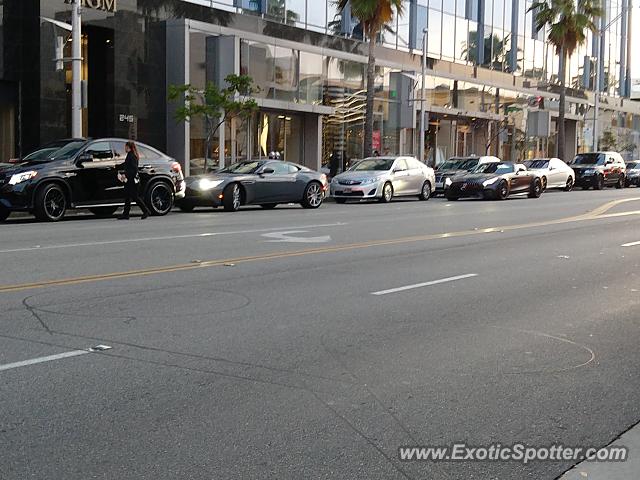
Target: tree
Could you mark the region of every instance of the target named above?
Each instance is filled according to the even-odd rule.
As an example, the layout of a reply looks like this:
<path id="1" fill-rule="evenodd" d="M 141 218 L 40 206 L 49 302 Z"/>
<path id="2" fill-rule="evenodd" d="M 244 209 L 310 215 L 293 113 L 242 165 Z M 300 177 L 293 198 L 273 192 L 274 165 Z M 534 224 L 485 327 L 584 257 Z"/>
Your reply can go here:
<path id="1" fill-rule="evenodd" d="M 394 12 L 401 17 L 403 13 L 403 0 L 337 0 L 338 9 L 344 14 L 346 6 L 350 5 L 352 15 L 356 17 L 361 23 L 363 32 L 368 42 L 367 86 L 366 99 L 366 107 L 364 137 L 364 157 L 372 156 L 374 115 L 375 81 L 375 44 L 379 34 L 388 27 L 394 17 Z"/>
<path id="2" fill-rule="evenodd" d="M 577 47 L 586 41 L 586 31 L 590 30 L 595 33 L 597 29 L 595 21 L 601 14 L 600 4 L 599 0 L 536 0 L 527 11 L 534 11 L 535 27 L 538 32 L 548 26 L 548 42 L 554 46 L 559 57 L 560 96 L 559 105 L 559 114 L 557 128 L 557 143 L 556 148 L 558 157 L 564 160 L 565 138 L 566 78 L 566 72 L 568 61 Z"/>
<path id="3" fill-rule="evenodd" d="M 199 89 L 189 84 L 185 85 L 169 85 L 169 100 L 181 103 L 175 114 L 177 120 L 183 122 L 189 122 L 194 118 L 203 118 L 205 122 L 205 148 L 204 171 L 207 172 L 207 162 L 211 141 L 220 127 L 224 124 L 227 119 L 236 118 L 247 119 L 258 107 L 256 101 L 248 97 L 257 91 L 250 76 L 230 74 L 224 80 L 229 85 L 225 88 L 221 88 L 212 82 L 208 82 L 204 90 Z"/>

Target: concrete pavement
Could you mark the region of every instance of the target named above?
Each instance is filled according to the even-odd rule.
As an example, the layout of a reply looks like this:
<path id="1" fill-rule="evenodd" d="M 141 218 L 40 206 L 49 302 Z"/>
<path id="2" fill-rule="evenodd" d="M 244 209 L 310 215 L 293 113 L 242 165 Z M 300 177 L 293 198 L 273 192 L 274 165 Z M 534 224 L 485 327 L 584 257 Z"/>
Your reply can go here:
<path id="1" fill-rule="evenodd" d="M 461 441 L 476 445 L 494 442 L 602 446 L 639 421 L 637 331 L 640 247 L 621 247 L 640 239 L 637 214 L 610 216 L 640 210 L 640 201 L 609 203 L 640 196 L 634 188 L 621 191 L 550 193 L 538 200 L 516 199 L 504 202 L 395 202 L 389 205 L 328 205 L 312 213 L 296 207 L 226 213 L 175 214 L 146 222 L 84 219 L 48 225 L 16 221 L 1 226 L 2 286 L 29 285 L 0 293 L 0 366 L 109 344 L 110 349 L 0 371 L 3 406 L 0 416 L 0 478 L 306 478 L 553 479 L 571 467 L 573 462 L 400 462 L 397 448 L 403 445 L 443 445 Z M 171 271 L 172 266 L 232 258 L 253 260 Z M 612 206 L 598 218 L 579 218 L 605 204 Z M 100 278 L 63 283 L 92 274 Z M 108 275 L 143 270 L 139 275 Z M 299 239 L 326 238 L 305 244 Z"/>

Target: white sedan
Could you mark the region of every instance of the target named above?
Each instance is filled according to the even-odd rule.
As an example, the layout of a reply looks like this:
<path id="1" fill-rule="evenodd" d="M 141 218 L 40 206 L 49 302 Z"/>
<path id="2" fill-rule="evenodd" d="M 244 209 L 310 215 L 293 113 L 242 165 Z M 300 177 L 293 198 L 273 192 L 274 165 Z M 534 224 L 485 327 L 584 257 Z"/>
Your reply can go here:
<path id="1" fill-rule="evenodd" d="M 572 168 L 568 166 L 565 162 L 557 158 L 540 158 L 529 160 L 523 162 L 527 169 L 535 171 L 541 178 L 543 189 L 557 188 L 566 191 L 571 191 L 575 183 L 575 174 Z"/>

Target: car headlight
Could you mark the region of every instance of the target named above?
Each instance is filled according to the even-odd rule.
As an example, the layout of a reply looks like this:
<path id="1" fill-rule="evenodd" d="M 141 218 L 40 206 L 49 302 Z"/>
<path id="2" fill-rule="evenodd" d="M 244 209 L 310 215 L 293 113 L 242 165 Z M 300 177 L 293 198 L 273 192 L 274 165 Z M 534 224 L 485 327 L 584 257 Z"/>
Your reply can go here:
<path id="1" fill-rule="evenodd" d="M 485 187 L 495 184 L 499 179 L 500 181 L 500 177 L 495 177 L 484 181 L 483 184 L 484 188 Z"/>
<path id="2" fill-rule="evenodd" d="M 452 183 L 452 181 L 450 177 L 447 177 L 444 182 L 445 186 L 449 187 Z"/>
<path id="3" fill-rule="evenodd" d="M 337 177 L 333 177 L 331 181 L 331 184 L 335 184 L 334 185 L 338 183 L 338 179 Z"/>
<path id="4" fill-rule="evenodd" d="M 210 190 L 220 185 L 225 181 L 221 180 L 217 180 L 201 179 L 198 184 L 199 189 L 202 190 Z"/>
<path id="5" fill-rule="evenodd" d="M 366 178 L 361 181 L 361 184 L 364 185 L 376 183 L 380 181 L 380 178 L 376 177 L 371 177 L 373 178 Z"/>
<path id="6" fill-rule="evenodd" d="M 11 185 L 16 185 L 31 179 L 37 176 L 38 172 L 36 171 L 26 171 L 28 172 L 24 172 L 12 175 L 12 176 L 9 181 L 10 186 Z"/>
<path id="7" fill-rule="evenodd" d="M 594 169 L 588 169 L 584 170 L 584 173 L 587 174 L 592 174 L 596 172 L 596 170 Z"/>

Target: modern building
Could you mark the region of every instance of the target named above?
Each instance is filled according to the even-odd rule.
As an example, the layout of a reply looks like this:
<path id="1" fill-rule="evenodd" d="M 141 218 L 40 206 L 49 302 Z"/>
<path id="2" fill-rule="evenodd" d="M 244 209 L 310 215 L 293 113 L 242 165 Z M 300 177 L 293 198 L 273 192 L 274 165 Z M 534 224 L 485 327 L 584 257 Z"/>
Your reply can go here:
<path id="1" fill-rule="evenodd" d="M 231 119 L 217 133 L 208 156 L 221 165 L 237 160 L 261 158 L 278 151 L 282 158 L 317 168 L 333 161 L 345 163 L 362 156 L 367 52 L 358 22 L 347 12 L 339 13 L 333 0 L 83 0 L 83 25 L 84 135 L 94 137 L 110 135 L 135 138 L 168 152 L 194 173 L 202 169 L 205 152 L 205 129 L 201 118 L 185 124 L 175 121 L 175 104 L 167 101 L 168 85 L 188 83 L 202 88 L 208 82 L 220 82 L 229 73 L 250 74 L 258 87 L 259 110 L 247 121 Z M 382 153 L 418 154 L 421 98 L 427 111 L 426 156 L 433 162 L 452 156 L 489 153 L 516 160 L 555 152 L 555 123 L 558 112 L 558 58 L 542 32 L 535 32 L 530 0 L 405 0 L 403 14 L 395 19 L 391 32 L 385 32 L 376 51 L 374 149 Z M 65 56 L 71 57 L 69 0 L 0 0 L 0 160 L 22 155 L 53 139 L 70 136 L 70 65 L 58 71 L 54 60 L 59 36 L 65 44 Z M 630 34 L 631 0 L 605 0 L 605 15 L 600 19 L 604 40 L 599 47 L 593 36 L 573 54 L 568 70 L 567 159 L 578 151 L 590 150 L 593 143 L 595 71 L 600 68 L 598 131 L 630 155 L 640 142 L 640 103 L 631 101 L 630 57 L 633 47 Z M 421 61 L 425 28 L 427 59 L 426 89 L 421 88 Z"/>

